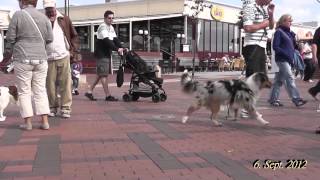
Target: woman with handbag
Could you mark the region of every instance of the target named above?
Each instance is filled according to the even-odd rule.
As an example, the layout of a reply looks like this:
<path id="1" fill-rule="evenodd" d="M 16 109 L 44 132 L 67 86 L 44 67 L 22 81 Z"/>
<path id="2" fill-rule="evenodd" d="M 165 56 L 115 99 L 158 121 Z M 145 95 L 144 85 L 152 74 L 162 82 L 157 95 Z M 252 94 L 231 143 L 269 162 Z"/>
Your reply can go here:
<path id="1" fill-rule="evenodd" d="M 50 112 L 46 87 L 47 68 L 48 68 L 47 60 L 46 45 L 52 42 L 53 38 L 51 25 L 47 17 L 40 12 L 35 8 L 37 4 L 37 0 L 18 0 L 19 4 L 21 10 L 14 13 L 9 25 L 6 37 L 7 42 L 5 50 L 5 54 L 7 55 L 12 53 L 13 60 L 19 99 L 20 114 L 25 121 L 25 124 L 20 125 L 20 128 L 24 130 L 32 130 L 32 123 L 31 123 L 34 112 L 32 106 L 34 102 L 36 115 L 41 116 L 42 124 L 40 128 L 45 130 L 49 129 L 48 116 L 47 116 Z M 33 93 L 33 98 L 31 97 Z"/>

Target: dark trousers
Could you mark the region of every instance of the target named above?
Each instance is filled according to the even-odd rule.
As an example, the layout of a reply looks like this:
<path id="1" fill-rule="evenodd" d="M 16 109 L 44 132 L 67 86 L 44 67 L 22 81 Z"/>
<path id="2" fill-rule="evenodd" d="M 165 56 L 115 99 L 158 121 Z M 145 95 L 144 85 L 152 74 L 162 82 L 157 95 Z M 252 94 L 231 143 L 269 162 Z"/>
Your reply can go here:
<path id="1" fill-rule="evenodd" d="M 315 71 L 315 67 L 312 61 L 312 59 L 304 59 L 305 66 L 304 75 L 304 79 L 302 80 L 307 81 L 311 79 L 312 79 L 313 75 Z"/>
<path id="2" fill-rule="evenodd" d="M 317 84 L 315 84 L 317 85 L 309 89 L 310 93 L 314 95 L 318 95 L 316 94 L 320 92 L 320 79 Z"/>
<path id="3" fill-rule="evenodd" d="M 246 77 L 248 77 L 257 72 L 262 72 L 266 73 L 266 59 L 265 48 L 261 47 L 257 45 L 248 45 L 243 48 L 243 54 L 246 64 Z"/>

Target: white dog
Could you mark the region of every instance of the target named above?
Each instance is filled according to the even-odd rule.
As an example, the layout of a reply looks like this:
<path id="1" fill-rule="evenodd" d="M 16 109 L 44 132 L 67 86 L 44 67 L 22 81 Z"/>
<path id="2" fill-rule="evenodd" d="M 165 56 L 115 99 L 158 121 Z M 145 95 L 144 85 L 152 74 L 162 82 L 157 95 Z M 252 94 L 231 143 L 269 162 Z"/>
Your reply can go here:
<path id="1" fill-rule="evenodd" d="M 0 89 L 0 121 L 5 121 L 6 117 L 6 116 L 3 115 L 3 113 L 7 106 L 11 103 L 17 104 L 18 100 L 18 94 L 16 86 L 12 86 L 4 87 L 6 86 L 1 86 Z"/>

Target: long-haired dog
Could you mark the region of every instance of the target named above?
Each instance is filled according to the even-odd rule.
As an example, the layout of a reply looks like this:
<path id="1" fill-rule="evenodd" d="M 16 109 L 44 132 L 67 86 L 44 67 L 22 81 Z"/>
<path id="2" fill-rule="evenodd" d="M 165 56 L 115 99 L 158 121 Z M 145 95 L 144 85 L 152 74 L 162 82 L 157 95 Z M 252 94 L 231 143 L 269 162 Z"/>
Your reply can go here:
<path id="1" fill-rule="evenodd" d="M 211 119 L 215 125 L 219 126 L 223 124 L 217 119 L 217 115 L 220 110 L 220 105 L 227 105 L 235 111 L 235 118 L 237 118 L 238 109 L 242 108 L 248 111 L 249 115 L 261 123 L 265 125 L 269 123 L 269 122 L 263 119 L 261 114 L 257 112 L 255 105 L 261 89 L 271 87 L 271 83 L 268 78 L 264 73 L 256 73 L 249 77 L 246 81 L 240 80 L 230 80 L 208 81 L 205 83 L 201 83 L 197 81 L 193 81 L 186 70 L 181 77 L 181 83 L 183 92 L 190 94 L 195 94 L 196 101 L 188 108 L 186 115 L 182 118 L 182 122 L 186 123 L 190 115 L 204 106 L 211 111 Z"/>
<path id="2" fill-rule="evenodd" d="M 17 104 L 18 100 L 18 95 L 17 88 L 16 86 L 12 86 L 4 87 L 6 86 L 1 86 L 0 89 L 0 121 L 5 121 L 6 117 L 6 116 L 3 115 L 3 113 L 7 106 L 11 103 Z"/>

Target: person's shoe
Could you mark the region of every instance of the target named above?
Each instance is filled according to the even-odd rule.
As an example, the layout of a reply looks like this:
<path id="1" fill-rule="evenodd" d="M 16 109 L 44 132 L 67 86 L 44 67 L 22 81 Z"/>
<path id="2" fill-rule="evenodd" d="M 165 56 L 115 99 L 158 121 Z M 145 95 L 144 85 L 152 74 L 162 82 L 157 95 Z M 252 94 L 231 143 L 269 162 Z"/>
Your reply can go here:
<path id="1" fill-rule="evenodd" d="M 309 83 L 313 83 L 314 81 L 311 79 L 308 80 Z"/>
<path id="2" fill-rule="evenodd" d="M 19 125 L 19 127 L 20 129 L 29 131 L 32 130 L 32 124 L 23 124 Z"/>
<path id="3" fill-rule="evenodd" d="M 279 101 L 273 101 L 275 102 L 270 102 L 270 105 L 274 107 L 280 107 L 285 106 Z"/>
<path id="4" fill-rule="evenodd" d="M 74 90 L 74 95 L 79 95 L 79 91 L 78 90 Z"/>
<path id="5" fill-rule="evenodd" d="M 118 101 L 118 99 L 110 95 L 111 96 L 107 96 L 105 99 L 105 101 Z"/>
<path id="6" fill-rule="evenodd" d="M 45 130 L 49 130 L 50 128 L 50 127 L 48 123 L 43 123 L 45 124 L 40 125 L 40 129 Z"/>
<path id="7" fill-rule="evenodd" d="M 98 99 L 95 99 L 92 93 L 87 93 L 86 91 L 85 95 L 88 99 L 92 101 L 96 101 Z"/>
<path id="8" fill-rule="evenodd" d="M 305 100 L 300 99 L 296 101 L 294 101 L 295 106 L 298 107 L 302 106 L 308 102 Z"/>
<path id="9" fill-rule="evenodd" d="M 64 112 L 62 110 L 61 115 L 61 117 L 64 118 L 70 118 L 71 117 L 70 113 Z"/>
<path id="10" fill-rule="evenodd" d="M 51 112 L 47 115 L 50 117 L 55 117 L 57 113 L 57 110 L 55 108 L 51 108 L 50 111 Z"/>
<path id="11" fill-rule="evenodd" d="M 312 89 L 311 87 L 308 91 L 308 92 L 314 99 L 318 101 L 318 100 L 316 96 L 317 94 L 312 91 Z"/>

